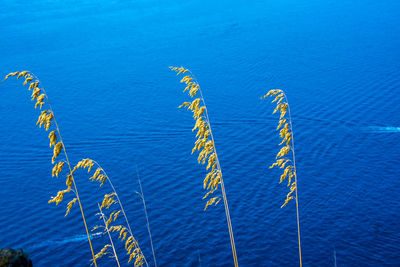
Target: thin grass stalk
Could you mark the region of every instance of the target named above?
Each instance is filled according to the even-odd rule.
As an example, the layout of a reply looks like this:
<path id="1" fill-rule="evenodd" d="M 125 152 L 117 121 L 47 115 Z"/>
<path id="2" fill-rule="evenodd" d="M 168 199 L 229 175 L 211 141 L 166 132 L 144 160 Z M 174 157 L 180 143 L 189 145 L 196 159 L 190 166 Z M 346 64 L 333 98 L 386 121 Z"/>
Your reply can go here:
<path id="1" fill-rule="evenodd" d="M 90 236 L 87 225 L 83 209 L 80 199 L 75 180 L 72 173 L 72 170 L 65 147 L 59 128 L 58 124 L 54 115 L 54 120 L 59 137 L 59 138 L 63 145 L 62 145 L 66 160 L 70 173 L 75 190 L 75 193 L 77 198 L 81 213 L 85 228 L 89 243 L 93 259 L 93 264 L 94 262 L 95 267 L 97 267 L 97 264 L 94 255 L 93 247 L 91 241 Z M 47 102 L 52 113 L 54 114 L 54 112 L 51 105 L 45 89 L 43 87 L 43 91 L 47 100 Z M 35 78 L 37 77 L 33 75 Z"/>
<path id="2" fill-rule="evenodd" d="M 140 194 L 139 192 L 135 192 L 141 197 L 143 203 L 145 215 L 147 223 L 147 227 L 149 235 L 151 245 L 153 256 L 155 267 L 157 267 L 156 257 L 155 256 L 155 252 L 152 239 L 152 235 L 151 234 L 149 221 L 147 211 L 145 200 L 142 188 L 142 186 L 139 174 L 137 169 L 137 175 L 140 188 Z"/>
<path id="3" fill-rule="evenodd" d="M 284 94 L 286 102 L 288 105 L 288 112 L 291 130 L 292 134 L 292 138 L 291 143 L 292 141 L 292 147 L 293 161 L 294 171 L 294 175 L 296 186 L 295 192 L 296 198 L 296 205 L 297 223 L 298 245 L 299 253 L 299 257 L 300 267 L 302 267 L 302 260 L 301 243 L 300 228 L 299 209 L 298 192 L 297 173 L 295 159 L 295 149 L 294 138 L 291 115 L 290 106 L 285 93 Z"/>
<path id="4" fill-rule="evenodd" d="M 281 176 L 280 184 L 287 176 L 289 180 L 288 186 L 290 186 L 290 191 L 287 195 L 284 203 L 281 208 L 287 205 L 291 199 L 293 199 L 292 193 L 295 192 L 296 212 L 297 230 L 299 254 L 299 261 L 300 267 L 302 267 L 302 261 L 301 244 L 299 210 L 298 191 L 297 174 L 295 158 L 295 150 L 293 128 L 289 102 L 288 104 L 287 96 L 283 90 L 279 89 L 272 89 L 265 95 L 260 98 L 262 99 L 270 96 L 275 98 L 272 102 L 276 102 L 277 105 L 273 113 L 280 112 L 280 116 L 279 123 L 277 130 L 278 130 L 282 127 L 280 131 L 280 137 L 283 138 L 281 145 L 286 143 L 286 146 L 281 148 L 279 152 L 276 157 L 277 161 L 270 166 L 271 169 L 276 166 L 281 168 L 285 168 L 284 172 Z M 289 151 L 289 149 L 292 153 L 292 160 L 285 158 Z M 294 182 L 291 184 L 291 178 L 294 178 Z M 294 165 L 292 166 L 290 165 L 290 161 Z M 286 118 L 290 119 L 288 122 Z"/>
<path id="5" fill-rule="evenodd" d="M 237 253 L 236 252 L 235 244 L 232 226 L 231 221 L 228 204 L 223 178 L 222 171 L 219 160 L 215 145 L 215 143 L 212 131 L 207 109 L 204 98 L 202 92 L 201 88 L 199 85 L 199 90 L 203 104 L 204 104 L 205 110 L 206 115 L 205 116 L 210 129 L 210 134 L 212 141 L 214 145 L 214 152 L 216 155 L 216 160 L 218 168 L 219 169 L 221 170 L 221 179 L 220 177 L 221 188 L 223 199 L 226 216 L 230 238 L 230 240 L 232 251 L 235 266 L 238 267 Z M 189 71 L 193 77 L 194 77 L 192 73 Z"/>
<path id="6" fill-rule="evenodd" d="M 60 130 L 53 111 L 50 101 L 46 92 L 44 88 L 40 89 L 42 90 L 45 96 L 48 105 L 50 110 L 53 115 L 53 119 L 55 123 L 57 132 L 64 152 L 67 164 L 69 168 L 70 173 L 75 190 L 74 192 L 77 198 L 79 205 L 86 232 L 91 251 L 94 265 L 97 267 L 97 262 L 96 264 L 95 256 L 88 229 L 83 209 L 75 181 L 70 163 L 61 134 Z M 29 71 L 26 72 L 31 75 L 33 77 L 39 82 L 39 81 L 38 77 Z M 2 81 L 4 81 L 8 78 L 10 74 L 6 76 L 6 78 Z M 14 75 L 16 74 L 12 75 L 10 76 L 16 76 Z"/>
<path id="7" fill-rule="evenodd" d="M 114 255 L 115 258 L 118 266 L 120 267 L 120 265 L 117 254 L 115 250 L 115 247 L 111 236 L 105 220 L 105 216 L 99 204 L 98 203 L 98 207 L 100 211 L 100 214 L 103 220 L 107 234 L 108 234 L 113 251 Z"/>
<path id="8" fill-rule="evenodd" d="M 92 160 L 93 163 L 99 168 L 100 168 L 106 177 L 106 179 L 111 187 L 118 201 L 117 201 L 119 205 L 124 217 L 128 228 L 127 228 L 131 236 L 133 236 L 133 233 L 131 229 L 130 225 L 123 207 L 118 195 L 112 182 L 111 181 L 111 180 L 105 171 L 101 166 L 99 163 L 94 160 Z M 147 261 L 145 257 L 142 252 L 142 255 L 147 267 L 149 266 Z M 137 241 L 137 247 L 142 251 Z"/>
<path id="9" fill-rule="evenodd" d="M 206 124 L 209 129 L 211 139 L 212 143 L 213 152 L 215 155 L 216 169 L 219 170 L 219 184 L 221 184 L 221 189 L 223 198 L 226 217 L 230 239 L 234 264 L 237 267 L 238 263 L 233 232 L 231 221 L 226 193 L 222 175 L 222 172 L 217 152 L 215 147 L 215 143 L 212 131 L 207 108 L 205 102 L 201 88 L 195 77 L 191 71 L 182 67 L 170 67 L 170 69 L 177 72 L 177 75 L 188 72 L 190 73 L 189 79 L 185 80 L 185 76 L 181 81 L 181 83 L 184 82 L 188 85 L 185 89 L 184 92 L 190 88 L 189 94 L 192 98 L 199 90 L 200 94 L 200 99 L 203 104 L 204 110 L 204 115 L 201 114 L 196 117 L 199 118 L 203 115 L 206 120 Z M 208 205 L 215 203 L 216 197 L 209 200 L 206 205 L 205 209 L 207 209 Z M 185 106 L 185 107 L 189 106 L 190 102 L 185 102 L 179 107 Z M 206 195 L 204 198 L 217 189 L 212 189 Z M 196 151 L 196 145 L 193 151 Z M 205 159 L 208 157 L 206 153 Z M 212 168 L 212 173 L 214 170 Z M 217 200 L 216 204 L 219 202 Z"/>

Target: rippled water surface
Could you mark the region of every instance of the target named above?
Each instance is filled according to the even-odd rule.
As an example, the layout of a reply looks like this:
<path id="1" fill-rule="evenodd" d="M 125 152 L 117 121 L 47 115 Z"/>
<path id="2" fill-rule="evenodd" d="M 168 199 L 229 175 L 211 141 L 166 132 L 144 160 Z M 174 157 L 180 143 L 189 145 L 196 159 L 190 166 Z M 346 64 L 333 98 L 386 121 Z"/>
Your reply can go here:
<path id="1" fill-rule="evenodd" d="M 240 266 L 298 266 L 295 204 L 279 209 L 289 189 L 278 183 L 280 171 L 268 169 L 278 151 L 279 138 L 275 132 L 277 118 L 271 114 L 274 105 L 258 99 L 270 88 L 283 88 L 287 93 L 293 114 L 304 266 L 334 266 L 334 254 L 336 250 L 337 266 L 400 266 L 400 199 L 399 194 L 400 128 L 400 1 L 394 1 L 154 1 L 43 1 L 24 2 L 7 0 L 0 3 L 0 76 L 12 71 L 29 69 L 39 77 L 49 96 L 71 161 L 75 163 L 86 157 L 96 159 L 112 179 L 123 203 L 134 232 L 151 266 L 153 262 L 142 205 L 138 196 L 137 168 L 141 177 L 159 266 L 233 266 L 223 204 L 203 212 L 202 181 L 205 171 L 190 154 L 195 138 L 191 130 L 193 123 L 190 113 L 176 107 L 186 99 L 176 75 L 167 69 L 171 64 L 191 68 L 203 88 L 226 186 Z M 16 79 L 0 84 L 0 246 L 28 249 L 35 266 L 89 266 L 91 256 L 78 206 L 74 207 L 70 215 L 64 218 L 66 200 L 58 206 L 47 204 L 48 199 L 64 186 L 64 179 L 51 177 L 51 151 L 48 147 L 47 132 L 34 126 L 39 114 L 30 101 L 30 93 Z M 81 170 L 76 178 L 88 222 L 92 227 L 100 222 L 95 215 L 102 193 Z M 98 252 L 107 240 L 97 237 L 92 240 Z M 99 266 L 112 266 L 116 263 L 106 258 L 99 262 Z M 127 263 L 121 244 L 117 247 L 122 262 Z"/>

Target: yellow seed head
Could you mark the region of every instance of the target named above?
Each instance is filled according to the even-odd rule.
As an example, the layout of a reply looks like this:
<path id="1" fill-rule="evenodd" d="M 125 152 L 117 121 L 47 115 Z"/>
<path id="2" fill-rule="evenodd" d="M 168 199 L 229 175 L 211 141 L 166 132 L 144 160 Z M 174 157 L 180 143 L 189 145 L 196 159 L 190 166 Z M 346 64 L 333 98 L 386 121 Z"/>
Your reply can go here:
<path id="1" fill-rule="evenodd" d="M 62 148 L 63 148 L 63 146 L 62 142 L 59 142 L 55 145 L 54 146 L 53 152 L 52 163 L 54 164 L 55 159 L 57 158 L 60 153 Z"/>
<path id="2" fill-rule="evenodd" d="M 64 162 L 59 162 L 55 165 L 54 166 L 52 170 L 52 176 L 54 176 L 58 177 L 59 173 L 61 172 L 64 165 Z"/>
<path id="3" fill-rule="evenodd" d="M 70 201 L 67 205 L 67 210 L 65 216 L 67 216 L 69 214 L 72 207 L 76 202 L 77 200 L 77 198 L 74 198 L 74 199 Z"/>
<path id="4" fill-rule="evenodd" d="M 49 146 L 51 147 L 56 144 L 57 138 L 56 133 L 55 135 L 55 131 L 52 131 L 50 132 L 48 137 L 50 141 L 50 145 Z"/>

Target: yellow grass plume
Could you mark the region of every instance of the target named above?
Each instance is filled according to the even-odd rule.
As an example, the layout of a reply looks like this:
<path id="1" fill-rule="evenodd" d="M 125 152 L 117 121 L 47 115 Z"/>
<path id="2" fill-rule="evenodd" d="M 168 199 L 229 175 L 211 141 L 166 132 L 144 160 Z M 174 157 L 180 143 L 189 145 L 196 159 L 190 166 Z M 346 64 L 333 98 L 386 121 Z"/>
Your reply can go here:
<path id="1" fill-rule="evenodd" d="M 221 189 L 230 237 L 233 257 L 235 266 L 238 266 L 237 258 L 234 239 L 226 194 L 221 169 L 214 142 L 207 110 L 200 86 L 189 70 L 182 67 L 170 67 L 171 71 L 176 71 L 177 75 L 184 74 L 180 82 L 185 85 L 183 92 L 186 92 L 193 100 L 182 103 L 179 108 L 185 107 L 192 112 L 195 123 L 192 131 L 197 131 L 195 144 L 192 150 L 192 154 L 197 151 L 199 152 L 197 160 L 199 164 L 207 164 L 205 168 L 209 171 L 203 180 L 203 188 L 206 192 L 203 199 L 210 197 L 205 204 L 204 210 L 206 210 L 209 206 L 218 204 L 221 199 L 219 196 L 209 197 L 218 190 L 221 184 Z"/>
<path id="2" fill-rule="evenodd" d="M 282 140 L 278 146 L 282 146 L 276 156 L 276 161 L 269 168 L 279 167 L 284 172 L 281 174 L 279 184 L 287 180 L 287 187 L 289 187 L 289 191 L 286 196 L 286 198 L 281 206 L 281 209 L 288 204 L 295 197 L 297 217 L 298 241 L 300 265 L 302 267 L 301 247 L 300 230 L 297 185 L 297 176 L 295 160 L 295 156 L 293 134 L 293 129 L 289 105 L 287 99 L 287 97 L 283 90 L 279 89 L 273 89 L 260 98 L 273 97 L 272 103 L 276 103 L 276 106 L 272 114 L 279 112 L 279 121 L 276 130 L 279 131 L 279 136 Z M 292 196 L 294 192 L 296 196 Z"/>
<path id="3" fill-rule="evenodd" d="M 52 169 L 52 176 L 58 177 L 62 171 L 65 163 L 67 163 L 69 170 L 66 175 L 65 183 L 67 187 L 64 189 L 57 192 L 56 196 L 52 197 L 48 202 L 53 203 L 57 205 L 63 201 L 65 196 L 72 191 L 75 195 L 75 196 L 67 205 L 66 215 L 68 215 L 71 209 L 76 202 L 78 202 L 88 239 L 93 258 L 93 262 L 97 267 L 96 260 L 96 255 L 94 255 L 89 233 L 86 222 L 83 209 L 73 175 L 73 171 L 70 164 L 62 139 L 59 128 L 54 116 L 54 113 L 50 104 L 45 90 L 40 87 L 40 80 L 28 71 L 18 71 L 7 74 L 3 82 L 12 77 L 16 76 L 17 79 L 24 78 L 23 85 L 28 86 L 28 90 L 32 90 L 32 101 L 36 101 L 34 107 L 42 109 L 45 104 L 48 108 L 41 111 L 36 124 L 39 128 L 43 127 L 48 132 L 52 126 L 56 129 L 50 131 L 48 136 L 50 143 L 50 148 L 53 147 L 53 155 L 51 161 L 54 165 Z M 62 152 L 65 159 L 56 163 L 56 161 Z M 75 188 L 72 190 L 72 186 Z"/>
<path id="4" fill-rule="evenodd" d="M 118 195 L 109 177 L 99 163 L 91 159 L 82 159 L 74 168 L 74 170 L 80 168 L 87 169 L 89 173 L 93 171 L 93 175 L 89 179 L 94 182 L 98 182 L 100 187 L 106 182 L 111 186 L 112 192 L 105 194 L 101 203 L 98 203 L 98 207 L 100 211 L 98 214 L 103 221 L 104 226 L 97 226 L 91 230 L 93 231 L 99 228 L 104 228 L 104 231 L 108 234 L 111 246 L 114 252 L 114 256 L 119 267 L 119 261 L 115 251 L 115 247 L 113 242 L 112 233 L 116 232 L 117 237 L 120 241 L 125 243 L 125 248 L 129 257 L 128 264 L 134 259 L 133 264 L 136 266 L 141 266 L 145 265 L 148 266 L 148 263 L 141 249 L 137 240 L 133 237 L 133 233 L 123 207 Z M 105 215 L 107 211 L 109 215 Z"/>

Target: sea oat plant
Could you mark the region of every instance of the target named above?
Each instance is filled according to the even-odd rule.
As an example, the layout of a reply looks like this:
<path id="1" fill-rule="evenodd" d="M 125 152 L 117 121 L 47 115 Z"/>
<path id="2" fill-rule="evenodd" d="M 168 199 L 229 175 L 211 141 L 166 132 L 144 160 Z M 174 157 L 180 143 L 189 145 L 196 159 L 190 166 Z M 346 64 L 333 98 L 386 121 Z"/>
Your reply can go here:
<path id="1" fill-rule="evenodd" d="M 94 254 L 93 248 L 84 213 L 83 208 L 74 177 L 74 172 L 80 168 L 85 169 L 87 168 L 89 173 L 95 164 L 97 168 L 90 180 L 100 182 L 101 187 L 107 180 L 112 188 L 112 193 L 105 195 L 101 206 L 99 206 L 100 210 L 101 218 L 106 218 L 101 208 L 109 209 L 112 204 L 119 204 L 120 209 L 112 212 L 109 216 L 108 220 L 104 222 L 106 231 L 108 232 L 119 232 L 119 238 L 126 239 L 125 246 L 129 256 L 128 264 L 133 258 L 135 266 L 142 266 L 144 261 L 148 267 L 147 262 L 141 250 L 137 241 L 133 238 L 132 231 L 119 198 L 111 181 L 105 172 L 98 163 L 90 159 L 84 159 L 80 161 L 72 168 L 69 160 L 53 110 L 46 93 L 44 89 L 40 87 L 40 80 L 28 71 L 22 71 L 20 72 L 13 72 L 8 74 L 3 81 L 11 77 L 24 78 L 23 85 L 29 85 L 29 90 L 32 90 L 32 100 L 36 100 L 35 109 L 39 106 L 41 110 L 44 105 L 48 109 L 42 110 L 36 124 L 40 127 L 44 127 L 46 131 L 49 131 L 54 122 L 55 130 L 49 132 L 50 147 L 53 147 L 53 156 L 51 161 L 54 165 L 52 171 L 52 176 L 58 177 L 63 170 L 65 163 L 68 167 L 66 179 L 66 189 L 59 191 L 56 196 L 51 198 L 48 202 L 58 204 L 62 202 L 65 196 L 72 191 L 74 194 L 74 198 L 68 202 L 65 217 L 69 214 L 74 204 L 78 202 L 80 209 L 86 232 L 92 255 L 92 264 L 97 265 L 96 260 L 107 253 L 106 251 L 109 247 L 113 248 L 115 258 L 119 266 L 118 258 L 115 252 L 115 248 L 112 242 L 104 246 L 99 253 Z M 111 226 L 110 224 L 115 221 L 122 212 L 126 225 L 122 224 Z M 57 162 L 56 160 L 63 151 L 64 159 Z"/>
<path id="2" fill-rule="evenodd" d="M 100 213 L 98 213 L 100 219 L 104 222 L 104 226 L 102 225 L 94 227 L 92 231 L 103 228 L 104 233 L 108 234 L 110 240 L 110 244 L 107 244 L 94 256 L 96 260 L 108 254 L 107 249 L 111 247 L 113 250 L 113 257 L 116 261 L 118 266 L 120 265 L 113 241 L 110 233 L 116 232 L 118 234 L 118 239 L 125 242 L 125 248 L 129 257 L 128 264 L 135 258 L 134 265 L 137 266 L 143 266 L 143 262 L 148 266 L 146 259 L 143 254 L 138 242 L 133 236 L 131 228 L 125 212 L 119 197 L 111 180 L 105 171 L 100 165 L 99 163 L 91 159 L 86 158 L 79 161 L 72 171 L 73 174 L 78 168 L 87 169 L 89 174 L 94 165 L 96 169 L 93 174 L 89 179 L 94 182 L 99 182 L 101 188 L 106 181 L 113 191 L 104 195 L 102 202 L 98 206 Z M 123 220 L 114 225 L 113 224 L 122 213 Z M 117 208 L 112 208 L 114 204 L 118 204 Z M 107 216 L 105 210 L 110 210 Z M 68 215 L 69 210 L 68 208 L 67 213 Z M 92 259 L 92 265 L 94 262 Z"/>
<path id="3" fill-rule="evenodd" d="M 35 109 L 39 106 L 41 110 L 46 103 L 48 109 L 42 110 L 40 115 L 36 124 L 40 127 L 44 126 L 45 130 L 48 131 L 54 121 L 55 129 L 49 133 L 50 147 L 53 147 L 53 156 L 51 160 L 52 164 L 54 164 L 52 172 L 52 176 L 58 177 L 66 162 L 69 170 L 66 181 L 66 189 L 59 191 L 56 196 L 50 199 L 48 203 L 56 203 L 57 206 L 63 200 L 64 196 L 72 191 L 75 196 L 67 205 L 67 215 L 74 204 L 78 202 L 91 251 L 93 259 L 93 263 L 97 266 L 89 233 L 82 205 L 73 174 L 73 172 L 61 135 L 57 122 L 54 116 L 54 113 L 46 92 L 43 88 L 40 88 L 40 80 L 28 71 L 17 72 L 8 73 L 3 81 L 7 80 L 10 77 L 24 78 L 23 85 L 29 85 L 28 89 L 32 91 L 32 100 L 36 100 Z M 61 160 L 55 164 L 56 159 L 63 150 L 64 160 Z M 72 190 L 72 186 L 75 188 Z"/>
<path id="4" fill-rule="evenodd" d="M 282 183 L 287 178 L 288 182 L 287 185 L 290 189 L 283 204 L 281 205 L 281 209 L 285 206 L 294 198 L 293 193 L 295 193 L 295 196 L 297 219 L 298 241 L 300 266 L 302 266 L 300 233 L 299 210 L 297 186 L 297 174 L 295 160 L 295 155 L 293 133 L 293 128 L 289 105 L 287 99 L 287 97 L 283 90 L 279 89 L 274 89 L 269 91 L 266 95 L 262 96 L 261 99 L 268 97 L 274 97 L 272 103 L 276 102 L 276 107 L 273 112 L 274 115 L 278 110 L 280 114 L 279 123 L 276 130 L 279 130 L 279 137 L 283 139 L 280 144 L 281 148 L 276 156 L 276 162 L 272 164 L 269 168 L 278 167 L 283 170 L 279 183 Z M 291 157 L 287 156 L 290 151 L 291 153 Z"/>
<path id="5" fill-rule="evenodd" d="M 96 170 L 90 180 L 99 182 L 101 186 L 107 181 L 112 189 L 112 192 L 105 194 L 101 204 L 98 204 L 100 212 L 98 215 L 104 224 L 95 227 L 91 230 L 93 231 L 99 228 L 103 228 L 104 232 L 108 234 L 110 240 L 110 244 L 106 244 L 102 249 L 107 249 L 106 246 L 111 246 L 113 249 L 114 256 L 119 266 L 118 258 L 116 254 L 114 245 L 112 241 L 111 233 L 119 233 L 118 238 L 121 242 L 125 242 L 125 249 L 129 257 L 128 264 L 134 259 L 134 267 L 141 266 L 145 263 L 148 267 L 148 263 L 141 249 L 137 240 L 133 236 L 131 227 L 119 197 L 109 177 L 102 167 L 95 160 L 85 159 L 90 161 L 96 166 Z M 121 213 L 125 219 L 118 223 L 117 219 Z M 114 204 L 118 204 L 117 208 L 112 208 Z M 105 214 L 105 210 L 109 210 L 108 215 Z M 150 238 L 151 240 L 151 235 L 149 231 Z M 98 257 L 101 257 L 103 254 Z M 146 213 L 147 218 L 147 210 Z M 154 248 L 153 253 L 154 255 Z"/>
<path id="6" fill-rule="evenodd" d="M 204 164 L 207 162 L 206 170 L 210 170 L 203 181 L 203 187 L 207 192 L 202 199 L 205 199 L 216 192 L 221 184 L 221 191 L 224 204 L 230 239 L 233 257 L 235 266 L 238 266 L 235 244 L 226 194 L 220 164 L 216 150 L 207 109 L 200 86 L 190 71 L 182 67 L 170 67 L 171 71 L 176 71 L 177 75 L 186 74 L 181 80 L 180 82 L 185 84 L 186 86 L 183 92 L 187 91 L 189 96 L 193 99 L 198 93 L 201 95 L 190 102 L 185 102 L 178 107 L 180 108 L 185 107 L 193 113 L 193 117 L 196 122 L 192 130 L 193 131 L 197 130 L 195 146 L 192 150 L 192 154 L 197 151 L 200 151 L 197 159 L 199 164 Z M 221 199 L 218 195 L 208 199 L 204 209 L 205 210 L 211 205 L 217 205 Z"/>

